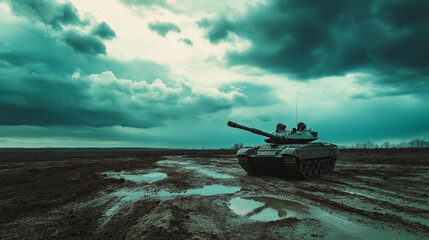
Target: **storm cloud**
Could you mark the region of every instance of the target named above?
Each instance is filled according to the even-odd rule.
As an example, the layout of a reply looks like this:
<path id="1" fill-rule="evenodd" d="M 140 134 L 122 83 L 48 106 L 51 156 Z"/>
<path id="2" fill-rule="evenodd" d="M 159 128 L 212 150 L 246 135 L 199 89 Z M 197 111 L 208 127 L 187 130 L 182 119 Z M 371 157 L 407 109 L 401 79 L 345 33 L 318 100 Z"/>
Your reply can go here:
<path id="1" fill-rule="evenodd" d="M 40 22 L 48 26 L 52 27 L 53 30 L 62 37 L 65 43 L 78 52 L 93 55 L 102 54 L 106 54 L 106 47 L 102 40 L 109 40 L 115 37 L 115 33 L 105 22 L 99 23 L 89 20 L 81 20 L 78 12 L 74 6 L 69 2 L 61 4 L 53 0 L 40 0 L 36 1 L 24 0 L 22 1 L 7 1 L 13 13 L 14 13 L 18 16 L 23 17 L 32 22 Z M 91 33 L 87 33 L 86 26 L 91 24 L 95 25 Z M 67 26 L 73 26 L 74 30 L 63 30 Z M 29 31 L 37 31 L 37 27 L 33 29 Z M 50 36 L 54 33 L 47 31 Z"/>
<path id="2" fill-rule="evenodd" d="M 108 40 L 112 39 L 116 36 L 115 32 L 111 29 L 109 25 L 104 22 L 101 23 L 100 23 L 92 30 L 92 34 L 99 36 L 102 39 L 108 39 Z"/>
<path id="3" fill-rule="evenodd" d="M 192 40 L 191 40 L 187 38 L 183 38 L 179 40 L 189 46 L 192 46 L 193 44 Z"/>
<path id="4" fill-rule="evenodd" d="M 231 108 L 233 104 L 243 104 L 243 96 L 237 92 L 222 93 L 215 89 L 194 90 L 184 81 L 178 81 L 172 86 L 166 86 L 161 80 L 157 80 L 150 84 L 144 81 L 137 82 L 126 79 L 119 79 L 111 72 L 104 72 L 100 74 L 93 74 L 87 77 L 69 76 L 58 77 L 50 75 L 25 73 L 15 77 L 13 86 L 1 89 L 2 97 L 0 101 L 0 107 L 2 111 L 0 118 L 0 125 L 35 125 L 39 126 L 62 125 L 69 125 L 73 126 L 82 125 L 97 127 L 120 125 L 132 127 L 145 128 L 161 125 L 164 120 L 177 118 L 187 114 L 195 115 L 214 112 L 224 109 Z M 7 83 L 5 79 L 1 79 L 2 85 Z"/>
<path id="5" fill-rule="evenodd" d="M 64 38 L 66 43 L 75 50 L 82 53 L 86 53 L 92 55 L 102 54 L 106 54 L 106 47 L 102 41 L 92 35 L 82 34 L 72 31 L 68 31 L 70 32 L 65 33 Z"/>
<path id="6" fill-rule="evenodd" d="M 3 112 L 0 116 L 0 125 L 65 126 L 87 126 L 96 127 L 123 126 L 139 128 L 148 128 L 162 125 L 165 120 L 216 112 L 237 105 L 245 104 L 245 97 L 237 91 L 222 92 L 214 88 L 202 88 L 194 89 L 184 80 L 175 80 L 171 74 L 168 67 L 155 62 L 139 59 L 120 61 L 106 56 L 106 47 L 101 39 L 111 38 L 113 30 L 106 34 L 101 31 L 91 34 L 78 30 L 51 29 L 51 25 L 34 25 L 32 16 L 20 19 L 9 16 L 8 20 L 14 22 L 10 25 L 6 20 L 0 23 L 9 30 L 0 32 L 1 45 L 0 52 L 0 108 Z M 69 3 L 65 6 L 73 7 Z"/>
<path id="7" fill-rule="evenodd" d="M 240 65 L 247 65 L 260 68 L 275 73 L 287 74 L 292 80 L 307 80 L 333 76 L 343 76 L 349 73 L 363 72 L 367 74 L 363 81 L 375 81 L 379 83 L 409 87 L 413 89 L 402 89 L 406 93 L 415 92 L 424 94 L 429 88 L 429 30 L 429 2 L 417 0 L 408 1 L 396 0 L 359 1 L 341 0 L 319 1 L 312 0 L 294 1 L 277 0 L 263 3 L 249 9 L 242 15 L 221 14 L 213 18 L 205 18 L 198 21 L 199 26 L 206 29 L 206 37 L 214 44 L 224 41 L 233 41 L 232 35 L 251 41 L 251 47 L 243 51 L 228 51 L 226 57 L 229 66 Z M 392 93 L 399 95 L 402 91 Z M 414 88 L 415 84 L 420 87 Z"/>
<path id="8" fill-rule="evenodd" d="M 64 26 L 71 25 L 86 25 L 88 22 L 80 20 L 78 13 L 76 9 L 72 4 L 68 2 L 61 4 L 53 0 L 40 0 L 36 1 L 32 0 L 22 0 L 18 1 L 8 0 L 9 6 L 10 4 L 12 10 L 16 15 L 25 17 L 31 20 L 37 20 L 51 26 L 55 29 L 60 29 Z"/>
<path id="9" fill-rule="evenodd" d="M 152 23 L 149 23 L 148 26 L 151 30 L 155 32 L 159 35 L 163 37 L 165 37 L 167 33 L 171 31 L 174 32 L 180 33 L 181 31 L 179 27 L 176 24 L 168 22 L 156 22 Z"/>

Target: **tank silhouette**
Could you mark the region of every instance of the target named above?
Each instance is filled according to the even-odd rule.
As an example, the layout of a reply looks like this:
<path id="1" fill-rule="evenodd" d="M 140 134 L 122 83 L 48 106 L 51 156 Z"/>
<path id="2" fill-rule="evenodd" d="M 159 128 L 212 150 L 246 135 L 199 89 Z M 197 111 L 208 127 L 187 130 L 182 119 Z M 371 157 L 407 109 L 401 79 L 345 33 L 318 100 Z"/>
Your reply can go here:
<path id="1" fill-rule="evenodd" d="M 291 130 L 287 130 L 285 125 L 278 123 L 274 133 L 265 132 L 258 129 L 248 127 L 229 121 L 228 126 L 245 130 L 259 135 L 266 136 L 265 140 L 268 144 L 245 147 L 238 150 L 236 155 L 241 166 L 250 175 L 262 174 L 285 177 L 290 177 L 300 179 L 305 177 L 319 175 L 325 173 L 332 172 L 339 154 L 338 147 L 333 144 L 324 142 L 310 143 L 318 138 L 318 133 L 311 130 L 307 130 L 307 126 L 301 122 L 297 124 L 297 127 Z"/>

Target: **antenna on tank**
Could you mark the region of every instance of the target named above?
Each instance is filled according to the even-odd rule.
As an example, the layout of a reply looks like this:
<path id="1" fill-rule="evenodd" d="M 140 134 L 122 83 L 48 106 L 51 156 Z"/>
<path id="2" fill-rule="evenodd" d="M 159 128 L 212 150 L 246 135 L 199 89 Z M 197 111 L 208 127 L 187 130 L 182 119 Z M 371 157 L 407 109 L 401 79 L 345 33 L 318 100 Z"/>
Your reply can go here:
<path id="1" fill-rule="evenodd" d="M 296 124 L 298 124 L 298 110 L 297 97 L 296 98 Z"/>

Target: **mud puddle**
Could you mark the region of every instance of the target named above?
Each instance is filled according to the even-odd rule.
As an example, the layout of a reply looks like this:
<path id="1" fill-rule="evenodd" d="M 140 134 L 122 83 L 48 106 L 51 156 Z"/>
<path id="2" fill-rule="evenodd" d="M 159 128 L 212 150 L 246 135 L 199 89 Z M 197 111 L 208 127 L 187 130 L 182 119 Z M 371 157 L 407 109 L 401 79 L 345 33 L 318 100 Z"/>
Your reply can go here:
<path id="1" fill-rule="evenodd" d="M 250 197 L 236 197 L 230 200 L 228 204 L 229 209 L 236 214 L 242 217 L 251 219 L 256 221 L 269 222 L 288 218 L 307 219 L 313 219 L 319 222 L 324 228 L 329 229 L 327 234 L 323 239 L 419 239 L 419 237 L 412 235 L 408 232 L 395 229 L 390 227 L 373 224 L 364 223 L 363 219 L 353 219 L 349 217 L 332 212 L 328 212 L 318 207 L 313 206 L 309 206 L 293 201 L 263 196 L 254 196 Z"/>
<path id="2" fill-rule="evenodd" d="M 118 172 L 103 172 L 106 176 L 106 178 L 121 179 L 138 183 L 145 182 L 151 183 L 167 178 L 167 174 L 162 172 L 143 173 L 142 171 L 138 171 L 128 172 L 124 171 Z"/>
<path id="3" fill-rule="evenodd" d="M 194 166 L 190 167 L 185 167 L 185 169 L 192 170 L 194 170 L 205 175 L 209 176 L 213 178 L 224 179 L 228 179 L 235 178 L 235 177 L 230 175 L 218 173 L 218 172 L 202 168 Z"/>
<path id="4" fill-rule="evenodd" d="M 172 159 L 168 159 L 159 161 L 156 163 L 160 166 L 169 166 L 178 167 L 183 166 L 183 169 L 195 171 L 202 174 L 213 178 L 222 179 L 228 179 L 235 178 L 235 177 L 230 175 L 217 172 L 198 165 L 193 162 L 186 160 L 182 158 L 174 158 Z M 188 166 L 191 165 L 192 163 L 192 166 Z"/>
<path id="5" fill-rule="evenodd" d="M 135 189 L 121 189 L 113 193 L 113 196 L 120 197 L 122 202 L 131 201 L 136 201 L 150 197 L 161 197 L 159 198 L 167 197 L 189 195 L 214 196 L 214 195 L 227 194 L 238 192 L 242 188 L 238 187 L 230 187 L 222 185 L 208 185 L 210 186 L 205 186 L 201 188 L 191 189 L 186 190 L 181 192 L 174 192 L 162 190 L 162 191 L 137 190 Z"/>
<path id="6" fill-rule="evenodd" d="M 331 200 L 341 203 L 345 205 L 352 206 L 357 209 L 368 210 L 374 211 L 379 213 L 395 215 L 400 217 L 406 220 L 419 223 L 424 225 L 429 226 L 429 220 L 424 218 L 424 214 L 417 210 L 426 211 L 428 206 L 420 203 L 414 203 L 410 201 L 401 201 L 399 197 L 394 198 L 390 197 L 374 192 L 370 193 L 363 190 L 352 189 L 348 188 L 342 191 L 350 194 L 356 197 L 349 198 L 345 198 L 331 197 Z M 404 212 L 403 208 L 399 208 L 391 207 L 395 204 L 407 208 L 411 208 L 418 211 L 415 212 Z"/>
<path id="7" fill-rule="evenodd" d="M 159 196 L 162 197 L 167 197 L 185 195 L 193 195 L 210 196 L 235 193 L 241 190 L 241 187 L 230 187 L 222 185 L 210 185 L 195 189 L 190 189 L 183 192 L 173 192 L 163 191 L 159 192 Z"/>
<path id="8" fill-rule="evenodd" d="M 157 161 L 157 165 L 165 166 L 174 165 L 187 165 L 191 164 L 191 162 L 175 160 L 167 159 L 165 160 L 163 160 Z"/>
<path id="9" fill-rule="evenodd" d="M 122 171 L 120 172 L 104 172 L 106 178 L 124 179 L 124 180 L 134 182 L 138 184 L 136 187 L 122 187 L 109 194 L 105 195 L 105 199 L 110 199 L 111 203 L 105 214 L 106 217 L 110 217 L 115 214 L 127 204 L 133 203 L 141 200 L 157 198 L 166 198 L 178 196 L 191 195 L 210 196 L 235 193 L 241 190 L 241 187 L 231 187 L 223 185 L 206 185 L 200 188 L 193 188 L 178 192 L 172 191 L 168 189 L 160 189 L 155 186 L 140 183 L 148 183 L 150 184 L 167 178 L 169 176 L 166 173 L 162 172 L 164 170 L 168 172 L 167 168 L 172 167 L 176 168 L 176 172 L 181 169 L 190 170 L 196 173 L 200 173 L 207 176 L 218 179 L 230 179 L 235 177 L 210 170 L 180 156 L 177 156 L 173 158 L 168 158 L 157 162 L 158 168 L 152 170 L 153 172 L 138 170 L 131 172 Z"/>
<path id="10" fill-rule="evenodd" d="M 210 196 L 218 195 L 235 193 L 241 190 L 241 187 L 230 187 L 222 185 L 209 185 L 201 188 L 191 189 L 186 190 L 181 192 L 173 192 L 164 190 L 160 191 L 152 190 L 148 190 L 140 188 L 126 188 L 120 189 L 110 194 L 110 197 L 121 199 L 112 206 L 105 212 L 105 216 L 109 217 L 113 215 L 123 206 L 128 202 L 134 202 L 151 198 L 165 198 L 177 196 L 191 195 Z"/>
<path id="11" fill-rule="evenodd" d="M 328 235 L 330 235 L 324 239 L 384 239 L 388 240 L 393 239 L 422 239 L 418 236 L 413 235 L 408 232 L 403 230 L 399 230 L 391 227 L 385 226 L 380 225 L 375 223 L 367 222 L 360 218 L 354 219 L 348 216 L 341 215 L 333 212 L 328 212 L 320 208 L 312 207 L 309 209 L 310 217 L 317 220 L 327 229 L 331 229 Z"/>
<path id="12" fill-rule="evenodd" d="M 269 197 L 237 197 L 232 199 L 229 203 L 229 208 L 235 213 L 239 215 L 247 217 L 254 220 L 261 221 L 274 221 L 279 220 L 285 218 L 298 217 L 302 213 L 308 212 L 308 207 L 297 202 Z"/>

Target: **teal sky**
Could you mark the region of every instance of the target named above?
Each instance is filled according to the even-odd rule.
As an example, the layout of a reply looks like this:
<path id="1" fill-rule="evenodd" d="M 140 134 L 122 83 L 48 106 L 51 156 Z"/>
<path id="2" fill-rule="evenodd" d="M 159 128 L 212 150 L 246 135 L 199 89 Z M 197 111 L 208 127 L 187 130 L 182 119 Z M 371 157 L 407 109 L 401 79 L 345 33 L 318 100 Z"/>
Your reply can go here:
<path id="1" fill-rule="evenodd" d="M 141 147 L 208 148 L 229 147 L 240 142 L 249 145 L 263 143 L 263 137 L 226 126 L 228 120 L 272 132 L 279 121 L 291 128 L 295 123 L 295 105 L 298 100 L 299 120 L 319 133 L 320 140 L 343 145 L 370 140 L 378 143 L 407 141 L 417 138 L 429 140 L 429 2 L 425 0 L 334 0 L 322 1 L 314 0 L 220 1 L 198 0 L 60 0 L 0 0 L 0 147 Z"/>

